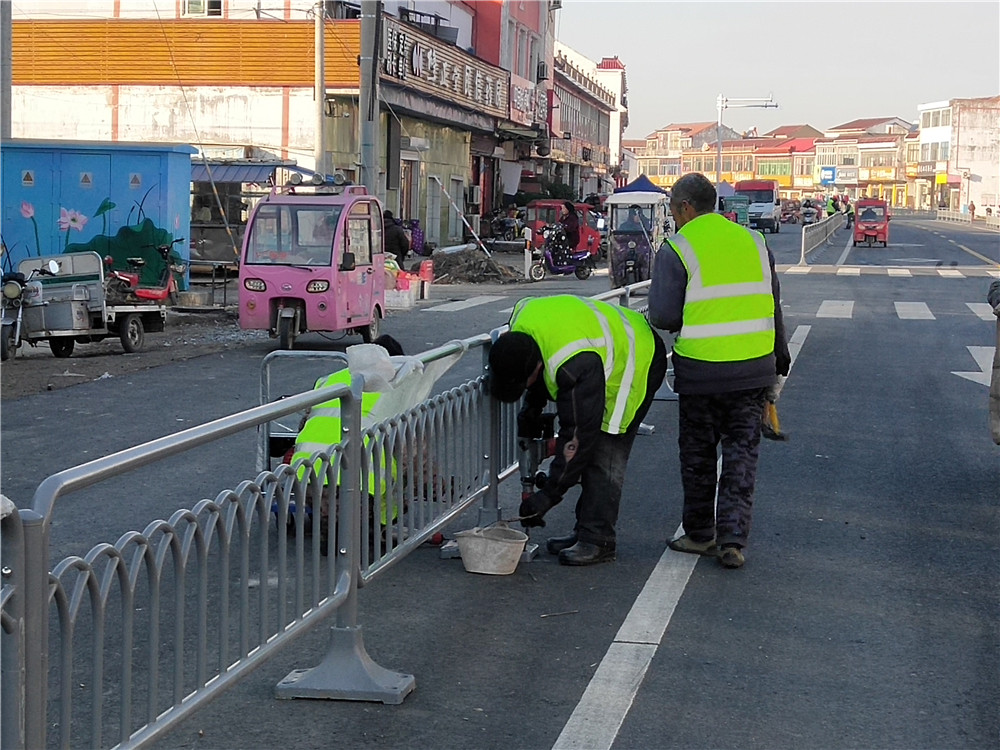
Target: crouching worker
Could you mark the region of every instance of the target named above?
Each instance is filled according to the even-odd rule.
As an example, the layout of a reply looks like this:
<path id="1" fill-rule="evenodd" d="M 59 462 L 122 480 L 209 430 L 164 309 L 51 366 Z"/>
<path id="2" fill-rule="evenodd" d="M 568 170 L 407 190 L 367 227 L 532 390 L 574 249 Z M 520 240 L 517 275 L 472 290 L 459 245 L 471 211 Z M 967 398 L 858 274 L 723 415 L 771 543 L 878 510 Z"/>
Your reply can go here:
<path id="1" fill-rule="evenodd" d="M 549 400 L 556 401 L 559 426 L 555 453 L 545 486 L 522 502 L 518 513 L 525 528 L 544 526 L 543 515 L 562 500 L 564 493 L 579 482 L 582 486 L 576 509 L 576 525 L 572 534 L 547 540 L 547 551 L 565 565 L 588 565 L 616 559 L 616 526 L 626 465 L 638 429 L 668 368 L 664 343 L 640 314 L 624 307 L 568 295 L 550 297 L 522 300 L 514 307 L 509 332 L 498 337 L 489 355 L 491 393 L 502 402 L 514 402 L 527 392 L 518 420 L 519 437 L 534 437 L 540 430 L 540 414 Z"/>
<path id="2" fill-rule="evenodd" d="M 333 399 L 310 408 L 298 434 L 288 462 L 291 466 L 300 459 L 306 461 L 318 452 L 326 452 L 341 441 L 341 412 L 339 399 Z M 369 527 L 374 538 L 374 531 L 378 526 L 375 521 L 375 504 L 376 484 L 381 500 L 380 526 L 386 526 L 390 517 L 396 519 L 397 510 L 388 498 L 388 476 L 396 477 L 395 461 L 383 456 L 380 466 L 370 465 L 362 491 L 368 489 Z M 350 385 L 352 376 L 350 369 L 346 367 L 334 373 L 320 378 L 315 383 L 314 390 L 340 384 Z M 324 474 L 321 504 L 321 531 L 324 542 L 328 533 L 330 497 L 328 479 Z M 404 352 L 400 344 L 391 336 L 383 335 L 371 342 L 382 347 L 391 356 L 402 356 Z M 364 391 L 362 395 L 362 419 L 371 415 L 382 394 L 378 392 Z M 304 478 L 308 463 L 303 463 L 297 470 L 298 479 Z M 313 469 L 318 472 L 322 469 L 318 459 Z M 311 507 L 313 502 L 311 496 L 306 503 Z M 322 549 L 325 555 L 326 549 L 325 543 Z"/>

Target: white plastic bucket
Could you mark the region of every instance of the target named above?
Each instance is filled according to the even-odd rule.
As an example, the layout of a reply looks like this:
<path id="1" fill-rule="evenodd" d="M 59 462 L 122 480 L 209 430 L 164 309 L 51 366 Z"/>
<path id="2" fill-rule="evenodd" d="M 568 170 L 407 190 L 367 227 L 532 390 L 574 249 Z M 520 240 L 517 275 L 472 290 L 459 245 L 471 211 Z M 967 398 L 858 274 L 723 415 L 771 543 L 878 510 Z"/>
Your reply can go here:
<path id="1" fill-rule="evenodd" d="M 485 528 L 477 527 L 455 533 L 464 567 L 467 572 L 494 575 L 508 575 L 514 573 L 529 536 L 522 532 L 503 526 L 492 526 Z"/>

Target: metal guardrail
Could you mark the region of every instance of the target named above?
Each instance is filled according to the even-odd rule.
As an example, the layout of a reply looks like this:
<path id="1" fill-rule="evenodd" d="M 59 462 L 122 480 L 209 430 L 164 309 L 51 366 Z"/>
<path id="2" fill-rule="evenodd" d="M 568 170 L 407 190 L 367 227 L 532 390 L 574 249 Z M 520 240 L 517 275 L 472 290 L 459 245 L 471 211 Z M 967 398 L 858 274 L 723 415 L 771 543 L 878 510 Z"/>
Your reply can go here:
<path id="1" fill-rule="evenodd" d="M 825 243 L 844 225 L 846 218 L 843 213 L 836 213 L 813 224 L 803 226 L 799 265 L 806 265 L 806 255 Z"/>
<path id="2" fill-rule="evenodd" d="M 479 501 L 479 526 L 500 520 L 499 483 L 517 474 L 516 406 L 488 398 L 488 348 L 505 327 L 419 354 L 424 363 L 475 350 L 482 352 L 483 375 L 361 432 L 361 379 L 269 402 L 268 364 L 262 367 L 260 406 L 59 472 L 41 482 L 28 509 L 4 508 L 2 539 L 0 735 L 1 748 L 140 747 L 158 738 L 309 629 L 335 615 L 329 651 L 317 667 L 291 673 L 275 687 L 279 698 L 319 697 L 400 703 L 414 685 L 414 677 L 376 666 L 365 652 L 357 619 L 357 591 Z M 271 423 L 333 398 L 341 398 L 342 442 L 302 462 L 259 470 L 257 477 L 146 526 L 49 567 L 50 531 L 58 500 L 68 494 L 251 428 L 265 441 Z M 594 296 L 631 307 L 635 292 L 650 287 L 648 281 Z M 328 513 L 295 512 L 296 508 L 323 508 L 324 486 L 337 488 L 327 493 Z M 317 354 L 309 352 L 274 352 L 271 359 Z M 266 442 L 258 443 L 257 461 L 268 461 Z M 368 492 L 368 482 L 387 487 L 387 492 Z"/>
<path id="3" fill-rule="evenodd" d="M 940 209 L 936 211 L 935 220 L 942 221 L 964 223 L 972 224 L 972 218 L 971 214 L 954 211 Z"/>

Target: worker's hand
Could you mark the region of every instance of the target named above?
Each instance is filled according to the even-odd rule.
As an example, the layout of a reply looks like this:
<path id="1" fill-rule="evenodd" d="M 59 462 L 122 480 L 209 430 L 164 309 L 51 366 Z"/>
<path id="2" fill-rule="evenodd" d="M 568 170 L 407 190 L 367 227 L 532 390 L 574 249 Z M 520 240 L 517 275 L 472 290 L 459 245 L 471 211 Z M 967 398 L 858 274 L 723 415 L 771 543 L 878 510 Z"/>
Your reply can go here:
<path id="1" fill-rule="evenodd" d="M 542 424 L 541 413 L 529 408 L 525 408 L 517 415 L 517 436 L 523 438 L 527 438 L 531 439 L 541 437 L 543 431 Z"/>
<path id="2" fill-rule="evenodd" d="M 557 503 L 552 497 L 540 489 L 521 502 L 519 509 L 520 522 L 523 528 L 540 527 L 545 527 L 545 522 L 543 516 L 549 510 Z"/>
<path id="3" fill-rule="evenodd" d="M 777 381 L 766 390 L 765 397 L 767 402 L 773 404 L 777 401 L 780 389 L 780 381 Z"/>

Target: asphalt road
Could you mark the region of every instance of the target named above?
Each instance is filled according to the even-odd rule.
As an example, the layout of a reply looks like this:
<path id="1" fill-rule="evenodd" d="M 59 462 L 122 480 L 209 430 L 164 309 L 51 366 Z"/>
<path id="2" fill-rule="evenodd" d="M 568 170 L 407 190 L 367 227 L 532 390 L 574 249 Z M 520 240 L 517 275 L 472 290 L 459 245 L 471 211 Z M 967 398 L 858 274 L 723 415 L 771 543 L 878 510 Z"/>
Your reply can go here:
<path id="1" fill-rule="evenodd" d="M 983 309 L 988 282 L 999 273 L 1000 235 L 976 228 L 897 219 L 888 249 L 848 249 L 846 231 L 808 257 L 808 270 L 798 267 L 800 230 L 792 226 L 768 239 L 780 267 L 786 325 L 800 347 L 779 405 L 790 443 L 764 443 L 758 478 L 754 529 L 746 566 L 737 572 L 664 550 L 680 521 L 681 500 L 676 444 L 676 403 L 655 403 L 648 418 L 656 433 L 638 439 L 628 470 L 616 563 L 581 569 L 560 567 L 545 555 L 507 577 L 474 576 L 425 546 L 360 592 L 360 616 L 369 652 L 379 665 L 416 674 L 417 690 L 399 706 L 273 699 L 273 686 L 292 669 L 316 665 L 326 648 L 324 627 L 302 638 L 161 741 L 157 747 L 548 748 L 558 746 L 633 748 L 995 748 L 1000 732 L 998 669 L 1000 452 L 988 437 L 984 372 L 992 352 L 995 319 Z M 257 404 L 260 359 L 275 344 L 261 341 L 195 359 L 3 403 L 2 491 L 23 506 L 42 477 L 56 470 Z M 253 438 L 248 434 L 61 500 L 53 533 L 53 558 L 79 553 L 253 475 Z M 606 276 L 582 282 L 565 277 L 512 287 L 434 287 L 431 300 L 388 319 L 386 327 L 411 353 L 503 324 L 516 298 L 565 291 L 590 295 L 607 287 Z M 572 528 L 573 496 L 548 515 L 548 528 L 531 532 L 535 542 Z M 462 361 L 442 386 L 474 376 L 479 362 Z M 278 387 L 308 386 L 313 375 L 291 371 Z M 302 345 L 336 351 L 346 344 L 306 336 Z M 509 485 L 502 500 L 511 512 L 517 504 Z M 646 624 L 641 637 L 622 623 Z"/>

